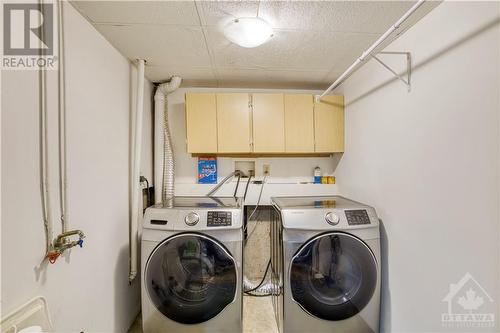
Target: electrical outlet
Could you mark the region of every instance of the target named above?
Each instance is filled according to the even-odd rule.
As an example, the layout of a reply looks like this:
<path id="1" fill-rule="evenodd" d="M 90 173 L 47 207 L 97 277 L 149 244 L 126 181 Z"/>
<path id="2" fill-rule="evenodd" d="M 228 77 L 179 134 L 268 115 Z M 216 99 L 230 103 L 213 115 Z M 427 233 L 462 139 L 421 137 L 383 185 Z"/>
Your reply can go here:
<path id="1" fill-rule="evenodd" d="M 269 176 L 271 171 L 271 165 L 269 164 L 264 164 L 263 167 L 263 173 L 265 176 Z"/>

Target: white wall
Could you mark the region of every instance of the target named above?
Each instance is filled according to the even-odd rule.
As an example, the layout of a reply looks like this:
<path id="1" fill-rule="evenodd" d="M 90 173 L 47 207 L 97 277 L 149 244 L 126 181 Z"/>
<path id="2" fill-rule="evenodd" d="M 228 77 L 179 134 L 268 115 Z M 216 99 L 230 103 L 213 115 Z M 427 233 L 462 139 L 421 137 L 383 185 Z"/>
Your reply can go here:
<path id="1" fill-rule="evenodd" d="M 269 203 L 269 197 L 273 195 L 289 195 L 310 194 L 325 195 L 338 193 L 336 185 L 298 184 L 302 182 L 311 182 L 313 178 L 313 169 L 319 165 L 324 175 L 332 175 L 342 154 L 336 154 L 332 157 L 256 158 L 256 177 L 261 179 L 263 164 L 271 164 L 271 175 L 268 179 L 262 198 L 263 203 Z M 181 88 L 168 96 L 168 107 L 170 126 L 173 142 L 175 162 L 175 169 L 176 195 L 205 195 L 214 185 L 197 184 L 197 159 L 186 152 L 185 92 L 268 92 L 291 93 L 306 93 L 317 94 L 317 91 L 291 90 L 261 89 L 202 88 L 201 88 Z M 218 174 L 219 180 L 234 170 L 234 158 L 218 158 Z M 252 204 L 257 201 L 260 185 L 250 185 L 247 203 Z M 235 184 L 229 183 L 216 194 L 220 195 L 231 195 Z M 244 186 L 239 186 L 242 194 Z"/>
<path id="2" fill-rule="evenodd" d="M 441 325 L 441 314 L 447 311 L 446 303 L 442 302 L 451 283 L 457 283 L 466 272 L 470 272 L 496 301 L 500 303 L 499 246 L 499 113 L 500 42 L 498 2 L 444 2 L 386 50 L 411 51 L 415 62 L 412 78 L 412 90 L 409 94 L 401 83 L 390 79 L 392 75 L 372 60 L 347 81 L 343 88 L 346 99 L 346 151 L 337 168 L 339 191 L 344 195 L 375 206 L 383 223 L 384 269 L 382 330 L 388 332 L 411 332 L 446 331 Z M 485 312 L 495 311 L 498 323 L 498 305 L 493 305 L 484 298 L 485 305 L 478 310 Z M 396 67 L 403 68 L 403 61 L 380 55 L 384 60 Z M 498 324 L 496 328 L 480 329 L 475 331 L 498 331 Z M 452 328 L 447 331 L 462 331 Z"/>
<path id="3" fill-rule="evenodd" d="M 86 237 L 83 249 L 76 249 L 53 265 L 42 263 L 45 247 L 39 188 L 39 140 L 38 73 L 31 71 L 6 71 L 2 73 L 2 252 L 2 316 L 38 294 L 47 298 L 56 331 L 78 331 L 125 332 L 139 310 L 139 294 L 138 281 L 129 286 L 128 279 L 129 161 L 131 101 L 135 90 L 131 81 L 135 72 L 128 61 L 122 56 L 69 4 L 65 3 L 67 87 L 68 156 L 70 229 L 77 228 L 84 230 Z M 60 231 L 58 197 L 57 145 L 56 72 L 51 72 L 49 79 L 49 108 L 50 154 L 52 207 L 55 237 Z M 145 109 L 150 109 L 151 84 L 147 82 Z M 144 157 L 148 161 L 151 155 L 145 150 Z M 145 173 L 149 172 L 150 164 L 145 164 Z"/>

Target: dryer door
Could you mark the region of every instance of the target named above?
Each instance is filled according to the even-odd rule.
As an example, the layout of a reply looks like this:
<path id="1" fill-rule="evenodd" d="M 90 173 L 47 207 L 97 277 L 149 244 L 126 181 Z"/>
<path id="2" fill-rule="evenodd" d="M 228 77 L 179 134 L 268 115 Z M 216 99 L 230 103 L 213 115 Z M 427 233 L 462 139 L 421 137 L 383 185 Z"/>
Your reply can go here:
<path id="1" fill-rule="evenodd" d="M 227 306 L 235 300 L 237 287 L 237 266 L 234 259 L 224 246 L 214 239 L 204 235 L 193 233 L 182 233 L 171 237 L 160 243 L 153 251 L 149 258 L 145 268 L 145 282 L 148 295 L 152 302 L 161 313 L 171 320 L 185 324 L 195 324 L 207 321 L 219 314 Z"/>
<path id="2" fill-rule="evenodd" d="M 369 302 L 375 291 L 377 279 L 377 262 L 372 252 L 366 244 L 358 238 L 348 234 L 337 232 L 333 232 L 320 235 L 309 240 L 299 249 L 292 259 L 290 267 L 290 283 L 293 300 L 311 315 L 324 320 L 336 321 L 346 319 L 359 313 Z"/>

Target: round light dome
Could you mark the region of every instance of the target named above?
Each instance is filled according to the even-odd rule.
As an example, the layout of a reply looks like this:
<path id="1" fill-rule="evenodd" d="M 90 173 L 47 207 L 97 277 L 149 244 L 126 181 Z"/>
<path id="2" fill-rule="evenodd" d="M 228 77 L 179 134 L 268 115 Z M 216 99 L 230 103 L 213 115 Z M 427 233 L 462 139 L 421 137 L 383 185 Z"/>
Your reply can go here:
<path id="1" fill-rule="evenodd" d="M 269 40 L 273 35 L 273 30 L 267 22 L 257 17 L 251 17 L 249 18 L 237 18 L 228 23 L 224 28 L 224 34 L 227 39 L 240 46 L 247 48 L 252 48 L 261 45 Z"/>

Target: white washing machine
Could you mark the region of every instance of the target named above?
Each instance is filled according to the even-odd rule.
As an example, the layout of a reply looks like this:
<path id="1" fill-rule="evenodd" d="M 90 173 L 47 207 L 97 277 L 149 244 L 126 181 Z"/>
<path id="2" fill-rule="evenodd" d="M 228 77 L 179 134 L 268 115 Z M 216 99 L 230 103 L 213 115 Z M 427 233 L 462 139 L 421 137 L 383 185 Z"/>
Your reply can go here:
<path id="1" fill-rule="evenodd" d="M 148 208 L 145 213 L 142 236 L 142 316 L 144 333 L 169 332 L 181 333 L 202 332 L 242 332 L 242 278 L 243 238 L 242 231 L 243 207 L 240 199 L 234 198 L 188 197 L 174 197 L 166 206 L 158 205 Z"/>
<path id="2" fill-rule="evenodd" d="M 272 203 L 275 208 L 271 232 L 272 260 L 272 278 L 274 283 L 280 286 L 280 292 L 273 296 L 273 303 L 280 332 L 317 332 L 348 332 L 352 333 L 375 332 L 379 331 L 380 283 L 381 278 L 379 222 L 375 211 L 372 207 L 337 196 L 327 197 L 282 197 L 272 198 Z"/>

